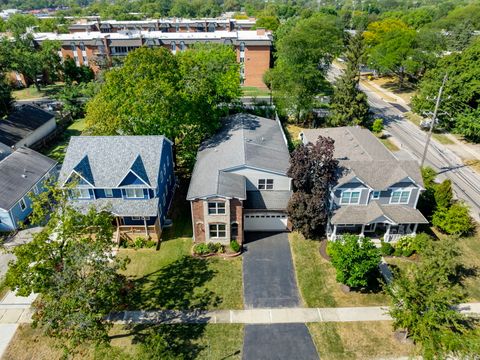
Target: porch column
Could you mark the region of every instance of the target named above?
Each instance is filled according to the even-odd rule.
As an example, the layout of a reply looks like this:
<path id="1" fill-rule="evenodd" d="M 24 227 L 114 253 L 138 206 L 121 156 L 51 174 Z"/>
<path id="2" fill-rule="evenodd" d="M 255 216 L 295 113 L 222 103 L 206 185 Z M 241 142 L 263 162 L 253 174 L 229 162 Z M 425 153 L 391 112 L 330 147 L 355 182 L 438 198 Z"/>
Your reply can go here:
<path id="1" fill-rule="evenodd" d="M 333 230 L 333 231 L 330 237 L 331 239 L 335 239 L 337 229 L 337 225 L 334 225 Z"/>
<path id="2" fill-rule="evenodd" d="M 415 237 L 418 226 L 418 223 L 414 224 L 414 226 L 412 234 L 413 235 L 414 235 Z"/>
<path id="3" fill-rule="evenodd" d="M 359 236 L 363 238 L 364 237 L 365 225 L 366 224 L 362 224 L 361 232 Z"/>
<path id="4" fill-rule="evenodd" d="M 144 221 L 145 233 L 148 238 L 149 235 L 148 228 L 146 218 L 147 217 L 143 217 Z"/>
<path id="5" fill-rule="evenodd" d="M 387 224 L 387 230 L 384 236 L 384 241 L 389 242 L 389 238 L 391 226 L 391 224 Z"/>

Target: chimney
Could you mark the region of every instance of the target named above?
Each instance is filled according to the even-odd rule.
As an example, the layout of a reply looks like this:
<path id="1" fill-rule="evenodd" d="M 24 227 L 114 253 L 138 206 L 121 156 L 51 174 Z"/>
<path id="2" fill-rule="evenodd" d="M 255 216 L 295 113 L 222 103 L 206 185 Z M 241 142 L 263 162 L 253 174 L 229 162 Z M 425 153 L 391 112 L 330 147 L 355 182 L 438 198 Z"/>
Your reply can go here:
<path id="1" fill-rule="evenodd" d="M 265 28 L 258 28 L 256 29 L 257 35 L 265 35 L 266 31 Z"/>

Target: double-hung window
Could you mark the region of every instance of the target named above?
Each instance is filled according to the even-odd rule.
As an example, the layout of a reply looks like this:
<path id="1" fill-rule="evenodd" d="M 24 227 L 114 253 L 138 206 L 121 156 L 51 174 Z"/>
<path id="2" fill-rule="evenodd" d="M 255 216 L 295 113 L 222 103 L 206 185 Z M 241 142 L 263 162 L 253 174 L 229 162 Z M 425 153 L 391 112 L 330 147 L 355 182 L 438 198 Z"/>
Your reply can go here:
<path id="1" fill-rule="evenodd" d="M 125 190 L 126 194 L 126 198 L 144 198 L 144 192 L 142 188 L 128 188 Z"/>
<path id="2" fill-rule="evenodd" d="M 210 238 L 225 238 L 226 236 L 226 224 L 210 224 L 209 227 L 209 232 Z"/>
<path id="3" fill-rule="evenodd" d="M 22 211 L 24 211 L 26 208 L 27 207 L 24 199 L 22 198 L 19 202 L 21 210 Z"/>
<path id="4" fill-rule="evenodd" d="M 91 198 L 90 194 L 89 189 L 81 188 L 77 188 L 76 191 L 76 198 L 79 199 L 89 199 Z"/>
<path id="5" fill-rule="evenodd" d="M 105 195 L 108 199 L 109 198 L 113 197 L 113 190 L 111 189 L 104 189 Z"/>
<path id="6" fill-rule="evenodd" d="M 225 214 L 226 211 L 225 206 L 225 202 L 209 202 L 208 205 L 208 214 L 211 215 L 220 215 Z"/>
<path id="7" fill-rule="evenodd" d="M 274 180 L 272 179 L 259 179 L 258 182 L 258 189 L 261 190 L 273 190 L 274 186 Z"/>
<path id="8" fill-rule="evenodd" d="M 343 191 L 341 195 L 341 198 L 340 203 L 343 204 L 358 204 L 360 199 L 360 191 Z"/>
<path id="9" fill-rule="evenodd" d="M 395 204 L 407 204 L 409 200 L 410 196 L 410 190 L 397 189 L 399 190 L 393 190 L 391 196 L 390 203 Z"/>

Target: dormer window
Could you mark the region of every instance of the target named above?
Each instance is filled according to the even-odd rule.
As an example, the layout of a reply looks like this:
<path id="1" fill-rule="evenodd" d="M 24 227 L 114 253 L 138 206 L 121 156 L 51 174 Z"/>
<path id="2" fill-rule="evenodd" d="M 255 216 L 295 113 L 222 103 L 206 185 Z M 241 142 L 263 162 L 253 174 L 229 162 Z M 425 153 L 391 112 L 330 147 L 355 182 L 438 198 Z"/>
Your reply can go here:
<path id="1" fill-rule="evenodd" d="M 144 198 L 144 193 L 143 188 L 129 188 L 125 189 L 126 198 L 134 199 L 143 198 Z"/>
<path id="2" fill-rule="evenodd" d="M 392 193 L 390 201 L 391 204 L 408 204 L 410 196 L 411 191 L 409 190 L 397 189 L 399 190 L 396 190 L 392 191 Z"/>
<path id="3" fill-rule="evenodd" d="M 110 198 L 113 197 L 113 190 L 111 189 L 106 189 L 104 190 L 105 192 L 105 196 Z"/>
<path id="4" fill-rule="evenodd" d="M 78 199 L 89 199 L 91 198 L 89 189 L 82 188 L 79 188 L 75 189 L 75 197 Z"/>
<path id="5" fill-rule="evenodd" d="M 360 191 L 343 191 L 341 195 L 341 198 L 340 203 L 343 204 L 358 204 L 360 199 Z"/>

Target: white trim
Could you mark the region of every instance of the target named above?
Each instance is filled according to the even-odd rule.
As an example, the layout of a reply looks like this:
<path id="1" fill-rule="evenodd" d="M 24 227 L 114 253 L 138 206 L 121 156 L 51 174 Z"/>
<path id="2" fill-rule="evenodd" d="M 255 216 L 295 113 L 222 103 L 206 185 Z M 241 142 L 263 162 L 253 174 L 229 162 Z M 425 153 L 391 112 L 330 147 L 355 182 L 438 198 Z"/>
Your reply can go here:
<path id="1" fill-rule="evenodd" d="M 392 188 L 392 191 L 390 195 L 389 204 L 402 205 L 410 204 L 409 203 L 411 197 L 412 191 L 410 188 L 409 188 Z M 408 198 L 406 202 L 402 202 L 400 201 L 401 199 L 402 194 L 400 194 L 399 201 L 399 202 L 392 202 L 394 192 L 404 192 L 408 191 L 409 193 Z"/>
<path id="2" fill-rule="evenodd" d="M 152 187 L 147 183 L 137 174 L 131 169 L 129 169 L 127 173 L 122 179 L 118 185 L 117 184 L 116 188 L 120 188 L 120 184 L 122 183 L 129 174 L 131 172 L 133 174 L 140 180 L 149 188 L 151 189 Z M 121 188 L 125 188 L 125 186 L 121 187 Z"/>
<path id="3" fill-rule="evenodd" d="M 239 166 L 229 167 L 231 168 L 226 168 L 220 171 L 227 172 L 231 172 L 235 170 L 244 169 L 250 169 L 268 173 L 279 175 L 286 177 L 288 177 L 286 174 L 286 172 L 279 172 L 271 170 L 259 168 L 248 165 L 237 165 Z"/>
<path id="4" fill-rule="evenodd" d="M 132 188 L 126 188 L 122 189 L 125 190 L 125 196 L 122 198 L 127 199 L 145 199 L 145 191 L 144 193 L 145 188 L 134 187 Z M 135 193 L 138 190 L 142 190 L 142 196 L 140 197 L 134 196 L 136 197 L 130 197 L 127 195 L 127 191 L 130 190 L 134 190 Z M 122 194 L 123 196 L 123 193 Z M 135 194 L 136 196 L 136 193 Z"/>
<path id="5" fill-rule="evenodd" d="M 111 188 L 105 188 L 103 189 L 104 191 L 105 197 L 108 198 L 113 198 L 113 189 Z M 107 190 L 111 191 L 110 192 L 110 194 L 107 194 Z"/>
<path id="6" fill-rule="evenodd" d="M 342 190 L 340 196 L 340 205 L 359 205 L 360 203 L 362 192 L 363 191 L 359 190 L 345 189 L 346 190 Z M 351 202 L 351 200 L 352 196 L 350 195 L 348 203 L 343 203 L 342 200 L 343 194 L 347 192 L 351 193 L 350 194 L 354 193 L 358 193 L 358 201 L 354 203 Z"/>
<path id="7" fill-rule="evenodd" d="M 20 206 L 21 211 L 24 212 L 27 208 L 28 207 L 25 201 L 24 197 L 22 197 L 18 202 L 18 203 Z M 22 202 L 23 204 L 25 206 L 22 206 Z"/>
<path id="8" fill-rule="evenodd" d="M 377 191 L 375 190 L 371 192 L 373 193 L 372 196 L 372 200 L 376 200 L 380 199 L 381 195 L 381 191 Z M 375 193 L 378 193 L 378 196 L 376 197 L 375 198 Z"/>
<path id="9" fill-rule="evenodd" d="M 356 176 L 349 181 L 341 184 L 335 185 L 337 186 L 333 187 L 333 190 L 337 190 L 340 186 L 346 186 L 344 185 L 349 184 L 353 182 L 351 181 L 355 179 L 357 180 L 367 188 L 372 190 L 374 189 L 367 184 L 367 183 L 357 176 Z"/>
<path id="10" fill-rule="evenodd" d="M 88 181 L 76 171 L 73 169 L 69 175 L 64 182 L 63 181 L 62 187 L 65 186 L 66 182 L 70 179 L 73 173 L 74 173 L 86 182 L 93 188 L 95 188 L 95 186 Z"/>

